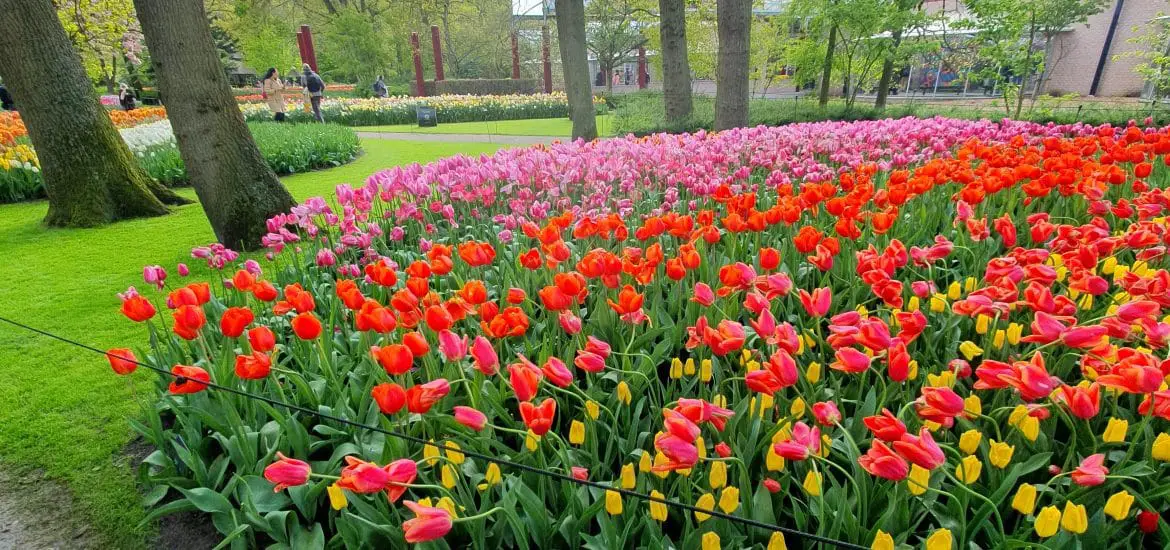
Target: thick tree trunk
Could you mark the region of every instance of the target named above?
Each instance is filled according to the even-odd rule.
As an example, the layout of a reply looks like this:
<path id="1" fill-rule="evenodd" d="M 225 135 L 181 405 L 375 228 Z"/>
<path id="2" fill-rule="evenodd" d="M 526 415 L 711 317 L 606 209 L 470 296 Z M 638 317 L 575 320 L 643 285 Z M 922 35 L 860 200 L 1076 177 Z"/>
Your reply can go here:
<path id="1" fill-rule="evenodd" d="M 660 28 L 663 68 L 663 86 L 666 120 L 668 124 L 681 124 L 690 116 L 693 108 L 692 85 L 687 49 L 685 19 L 685 8 L 683 0 L 659 0 L 660 14 Z"/>
<path id="2" fill-rule="evenodd" d="M 40 162 L 49 208 L 45 223 L 52 226 L 90 227 L 121 219 L 161 215 L 169 212 L 161 200 L 150 192 L 152 187 L 159 187 L 138 164 L 94 95 L 92 85 L 49 0 L 0 0 L 0 10 L 7 18 L 4 32 L 0 32 L 0 71 L 15 98 Z M 178 202 L 183 200 L 167 191 L 164 198 Z"/>
<path id="3" fill-rule="evenodd" d="M 226 246 L 245 250 L 259 247 L 269 218 L 289 210 L 296 203 L 261 156 L 232 94 L 213 42 L 208 20 L 201 0 L 135 0 L 135 6 L 151 56 L 151 60 L 187 172 L 217 237 Z"/>
<path id="4" fill-rule="evenodd" d="M 752 0 L 720 0 L 717 4 L 717 33 L 718 45 L 716 75 L 715 119 L 714 126 L 715 131 L 748 126 L 750 29 Z"/>
<path id="5" fill-rule="evenodd" d="M 585 21 L 583 0 L 555 0 L 559 48 L 561 55 L 566 92 L 573 129 L 571 138 L 576 139 L 594 140 L 597 136 L 597 130 L 586 53 Z"/>
<path id="6" fill-rule="evenodd" d="M 821 84 L 819 92 L 819 105 L 823 107 L 827 106 L 831 81 L 832 69 L 832 65 L 837 36 L 837 27 L 834 23 L 830 28 L 825 59 L 823 64 Z"/>
<path id="7" fill-rule="evenodd" d="M 881 77 L 880 75 L 875 102 L 875 109 L 880 110 L 884 110 L 886 106 L 894 70 L 895 57 L 902 38 L 903 29 L 900 27 L 893 31 L 893 37 L 892 50 L 883 63 Z"/>

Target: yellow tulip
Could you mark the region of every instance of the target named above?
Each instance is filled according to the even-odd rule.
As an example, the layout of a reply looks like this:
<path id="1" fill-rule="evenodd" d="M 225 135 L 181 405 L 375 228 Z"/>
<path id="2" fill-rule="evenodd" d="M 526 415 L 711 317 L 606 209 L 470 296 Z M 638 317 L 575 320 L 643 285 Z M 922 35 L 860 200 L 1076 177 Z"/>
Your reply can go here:
<path id="1" fill-rule="evenodd" d="M 435 507 L 447 511 L 449 515 L 453 518 L 457 517 L 457 513 L 455 503 L 450 497 L 444 496 L 435 503 Z"/>
<path id="2" fill-rule="evenodd" d="M 727 408 L 728 402 L 726 396 L 720 394 L 716 394 L 711 398 L 711 403 L 719 407 Z"/>
<path id="3" fill-rule="evenodd" d="M 717 461 L 712 463 L 708 478 L 710 487 L 713 489 L 717 489 L 726 485 L 727 481 L 727 466 L 725 462 Z"/>
<path id="4" fill-rule="evenodd" d="M 1114 271 L 1118 264 L 1117 260 L 1114 256 L 1110 256 L 1103 261 L 1101 268 L 1101 273 L 1104 275 L 1111 275 Z"/>
<path id="5" fill-rule="evenodd" d="M 574 419 L 571 423 L 569 433 L 569 442 L 574 445 L 580 445 L 584 443 L 585 437 L 585 425 L 580 421 Z"/>
<path id="6" fill-rule="evenodd" d="M 1102 435 L 1103 442 L 1108 443 L 1117 443 L 1124 442 L 1128 428 L 1128 421 L 1123 419 L 1110 418 L 1106 428 Z"/>
<path id="7" fill-rule="evenodd" d="M 912 380 L 917 380 L 919 367 L 917 360 L 911 360 L 908 366 L 908 370 L 907 379 Z"/>
<path id="8" fill-rule="evenodd" d="M 628 385 L 624 380 L 618 383 L 615 394 L 620 402 L 628 406 L 632 400 L 632 395 Z"/>
<path id="9" fill-rule="evenodd" d="M 785 459 L 776 453 L 773 446 L 769 444 L 766 459 L 766 469 L 769 471 L 780 471 L 784 470 L 786 464 Z"/>
<path id="10" fill-rule="evenodd" d="M 930 475 L 930 471 L 915 464 L 912 464 L 907 479 L 907 488 L 912 495 L 920 495 L 924 494 L 929 486 Z"/>
<path id="11" fill-rule="evenodd" d="M 683 375 L 683 362 L 678 358 L 676 357 L 672 359 L 671 365 L 669 371 L 669 377 L 672 379 L 680 379 Z"/>
<path id="12" fill-rule="evenodd" d="M 1105 505 L 1104 512 L 1107 515 L 1118 521 L 1122 521 L 1127 518 L 1135 498 L 1126 491 L 1122 490 L 1110 496 Z"/>
<path id="13" fill-rule="evenodd" d="M 947 304 L 946 296 L 937 293 L 932 296 L 930 302 L 930 311 L 936 313 L 946 312 Z"/>
<path id="14" fill-rule="evenodd" d="M 529 429 L 526 436 L 525 443 L 526 448 L 530 451 L 536 451 L 539 446 L 541 440 L 541 436 L 537 435 Z"/>
<path id="15" fill-rule="evenodd" d="M 956 300 L 961 297 L 962 288 L 958 281 L 956 281 L 951 283 L 948 287 L 947 292 L 947 297 L 951 300 Z"/>
<path id="16" fill-rule="evenodd" d="M 698 458 L 701 460 L 705 460 L 707 457 L 707 452 L 705 442 L 701 436 L 696 438 L 694 445 L 696 446 L 698 454 Z"/>
<path id="17" fill-rule="evenodd" d="M 661 452 L 657 452 L 654 458 L 653 466 L 664 466 L 668 461 L 667 457 Z M 655 471 L 651 470 L 652 473 L 662 479 L 664 479 L 669 475 L 670 471 Z"/>
<path id="18" fill-rule="evenodd" d="M 1170 462 L 1170 434 L 1163 432 L 1158 435 L 1152 445 L 1151 456 L 1156 460 L 1166 462 Z"/>
<path id="19" fill-rule="evenodd" d="M 327 490 L 328 496 L 332 509 L 336 511 L 342 510 L 348 506 L 348 502 L 343 490 L 335 484 L 328 486 Z"/>
<path id="20" fill-rule="evenodd" d="M 818 473 L 814 472 L 810 470 L 805 477 L 802 486 L 807 493 L 812 496 L 819 496 L 821 492 L 821 488 L 822 476 Z"/>
<path id="21" fill-rule="evenodd" d="M 1050 537 L 1056 534 L 1061 521 L 1061 512 L 1054 506 L 1046 506 L 1040 510 L 1035 520 L 1034 529 L 1037 535 L 1042 538 Z"/>
<path id="22" fill-rule="evenodd" d="M 1030 515 L 1034 512 L 1037 494 L 1037 490 L 1035 486 L 1030 484 L 1025 483 L 1020 485 L 1012 501 L 1012 508 L 1024 515 Z"/>
<path id="23" fill-rule="evenodd" d="M 683 365 L 683 376 L 692 376 L 696 374 L 696 367 L 694 358 L 688 358 Z"/>
<path id="24" fill-rule="evenodd" d="M 973 483 L 978 480 L 982 468 L 982 464 L 977 456 L 966 456 L 957 466 L 955 472 L 955 477 L 968 485 Z"/>
<path id="25" fill-rule="evenodd" d="M 737 487 L 731 486 L 727 486 L 722 490 L 718 504 L 721 510 L 725 513 L 730 514 L 736 510 L 740 504 L 740 493 Z"/>
<path id="26" fill-rule="evenodd" d="M 986 334 L 989 331 L 991 322 L 991 317 L 984 314 L 979 314 L 976 318 L 976 333 L 982 335 Z"/>
<path id="27" fill-rule="evenodd" d="M 909 312 L 914 312 L 920 310 L 920 300 L 918 296 L 912 296 L 907 300 L 905 309 Z"/>
<path id="28" fill-rule="evenodd" d="M 651 471 L 653 464 L 653 460 L 649 452 L 643 451 L 639 460 L 638 471 L 645 473 Z"/>
<path id="29" fill-rule="evenodd" d="M 968 276 L 964 281 L 964 291 L 969 293 L 975 290 L 978 285 L 978 279 L 972 276 Z"/>
<path id="30" fill-rule="evenodd" d="M 1007 339 L 1009 344 L 1016 345 L 1021 341 L 1023 326 L 1017 323 L 1010 323 L 1007 330 Z"/>
<path id="31" fill-rule="evenodd" d="M 778 531 L 774 531 L 770 537 L 765 550 L 787 550 L 786 540 L 785 539 L 784 534 Z"/>
<path id="32" fill-rule="evenodd" d="M 1006 467 L 1010 462 L 1014 452 L 1014 446 L 1001 442 L 990 440 L 989 460 L 993 466 L 1001 469 Z"/>
<path id="33" fill-rule="evenodd" d="M 1061 527 L 1068 532 L 1076 534 L 1082 534 L 1087 530 L 1088 524 L 1087 513 L 1085 507 L 1081 505 L 1074 504 L 1070 501 L 1066 501 L 1061 520 Z"/>
<path id="34" fill-rule="evenodd" d="M 974 418 L 980 416 L 982 413 L 982 402 L 978 395 L 973 394 L 964 399 L 964 414 L 969 417 Z"/>
<path id="35" fill-rule="evenodd" d="M 705 383 L 711 381 L 713 374 L 713 364 L 711 359 L 703 359 L 700 364 L 699 375 L 700 380 Z M 692 360 L 688 359 L 688 364 L 691 364 Z"/>
<path id="36" fill-rule="evenodd" d="M 437 446 L 433 445 L 433 440 L 430 440 L 430 443 L 424 445 L 423 453 L 423 457 L 427 466 L 432 466 L 437 462 L 440 452 Z"/>
<path id="37" fill-rule="evenodd" d="M 895 550 L 895 545 L 894 540 L 890 534 L 884 531 L 879 529 L 871 545 L 871 550 Z"/>
<path id="38" fill-rule="evenodd" d="M 445 443 L 445 452 L 447 457 L 451 462 L 457 465 L 463 464 L 465 460 L 465 456 L 460 451 L 460 446 L 454 442 L 449 441 Z"/>
<path id="39" fill-rule="evenodd" d="M 806 369 L 806 378 L 810 383 L 815 384 L 820 381 L 822 374 L 822 365 L 818 362 L 811 362 Z"/>
<path id="40" fill-rule="evenodd" d="M 709 511 L 714 509 L 715 503 L 715 497 L 710 493 L 705 493 L 700 496 L 695 505 L 698 508 Z M 696 520 L 700 523 L 710 518 L 709 514 L 696 511 L 694 512 Z"/>
<path id="41" fill-rule="evenodd" d="M 954 386 L 956 379 L 954 373 L 950 371 L 944 371 L 937 374 L 927 374 L 928 387 L 946 387 L 950 388 Z"/>
<path id="42" fill-rule="evenodd" d="M 620 477 L 620 484 L 621 488 L 629 490 L 634 488 L 636 484 L 636 479 L 634 465 L 631 463 L 624 465 L 621 470 Z"/>
<path id="43" fill-rule="evenodd" d="M 790 407 L 790 415 L 797 418 L 804 416 L 807 406 L 804 400 L 798 397 L 792 403 Z"/>
<path id="44" fill-rule="evenodd" d="M 1008 423 L 1018 429 L 1030 441 L 1035 441 L 1039 433 L 1039 419 L 1029 415 L 1027 407 L 1023 405 L 1017 405 L 1013 410 L 1009 417 Z"/>
<path id="45" fill-rule="evenodd" d="M 721 543 L 718 534 L 714 532 L 705 532 L 701 538 L 701 550 L 721 550 Z"/>
<path id="46" fill-rule="evenodd" d="M 953 546 L 953 538 L 952 533 L 947 529 L 943 528 L 935 531 L 926 539 L 925 544 L 926 550 L 951 550 Z"/>
<path id="47" fill-rule="evenodd" d="M 623 504 L 621 494 L 615 491 L 607 490 L 605 494 L 605 508 L 608 514 L 613 515 L 620 515 L 623 510 Z"/>
<path id="48" fill-rule="evenodd" d="M 600 412 L 599 404 L 594 401 L 590 400 L 585 403 L 585 409 L 588 417 L 592 420 L 597 420 L 599 416 Z"/>
<path id="49" fill-rule="evenodd" d="M 445 488 L 450 489 L 456 485 L 456 472 L 454 467 L 450 464 L 445 464 L 441 470 L 441 483 Z"/>
<path id="50" fill-rule="evenodd" d="M 1001 349 L 1005 343 L 1006 337 L 1006 331 L 1002 329 L 997 329 L 994 334 L 993 339 L 993 347 L 997 349 Z"/>
<path id="51" fill-rule="evenodd" d="M 961 343 L 959 347 L 959 350 L 967 360 L 971 360 L 983 354 L 984 350 L 974 343 L 968 340 Z"/>
<path id="52" fill-rule="evenodd" d="M 485 473 L 484 481 L 492 486 L 500 483 L 502 479 L 500 468 L 495 462 L 490 463 Z"/>
<path id="53" fill-rule="evenodd" d="M 668 512 L 667 505 L 657 501 L 651 500 L 649 504 L 651 518 L 657 521 L 662 522 L 667 519 Z M 665 495 L 657 490 L 652 490 L 650 496 L 657 499 L 665 499 Z"/>
<path id="54" fill-rule="evenodd" d="M 982 439 L 982 433 L 976 429 L 971 429 L 966 431 L 960 436 L 959 447 L 962 452 L 969 455 L 976 452 Z"/>

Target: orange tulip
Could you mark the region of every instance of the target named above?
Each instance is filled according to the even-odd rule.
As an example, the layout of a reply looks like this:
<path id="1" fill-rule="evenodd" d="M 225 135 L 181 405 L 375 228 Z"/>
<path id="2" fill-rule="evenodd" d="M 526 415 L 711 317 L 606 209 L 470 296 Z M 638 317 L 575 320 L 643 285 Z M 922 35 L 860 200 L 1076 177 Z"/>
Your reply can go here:
<path id="1" fill-rule="evenodd" d="M 320 336 L 322 332 L 322 325 L 320 321 L 313 313 L 305 312 L 297 315 L 291 322 L 292 328 L 297 337 L 303 340 L 313 340 Z"/>
<path id="2" fill-rule="evenodd" d="M 414 356 L 411 350 L 407 346 L 400 344 L 391 344 L 384 347 L 373 346 L 370 352 L 387 373 L 393 376 L 403 374 L 409 371 L 412 367 Z"/>
<path id="3" fill-rule="evenodd" d="M 128 348 L 115 348 L 107 351 L 107 358 L 114 372 L 120 375 L 126 375 L 135 371 L 137 367 L 137 360 L 133 352 Z"/>
<path id="4" fill-rule="evenodd" d="M 145 298 L 136 295 L 122 302 L 121 311 L 123 315 L 135 322 L 143 322 L 152 318 L 155 314 L 156 310 L 152 303 Z"/>
<path id="5" fill-rule="evenodd" d="M 254 319 L 254 314 L 250 309 L 242 307 L 233 307 L 227 309 L 221 318 L 220 323 L 221 332 L 228 338 L 237 338 L 241 336 L 248 324 L 252 323 Z"/>

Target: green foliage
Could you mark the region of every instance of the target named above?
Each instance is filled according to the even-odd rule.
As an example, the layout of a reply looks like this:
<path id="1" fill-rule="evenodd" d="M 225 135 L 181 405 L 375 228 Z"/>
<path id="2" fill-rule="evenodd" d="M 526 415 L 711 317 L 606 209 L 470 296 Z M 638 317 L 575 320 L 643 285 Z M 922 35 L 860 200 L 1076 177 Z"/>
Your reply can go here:
<path id="1" fill-rule="evenodd" d="M 383 38 L 380 26 L 375 20 L 356 12 L 347 11 L 338 15 L 328 22 L 320 39 L 315 39 L 315 43 L 320 71 L 328 80 L 349 82 L 360 81 L 371 81 L 379 74 L 386 73 L 392 62 L 392 54 Z"/>
<path id="2" fill-rule="evenodd" d="M 236 37 L 239 49 L 243 55 L 243 63 L 261 75 L 270 67 L 276 67 L 282 74 L 291 67 L 298 67 L 299 61 L 295 39 L 295 31 L 291 26 L 274 17 L 267 17 L 261 11 L 244 11 L 241 16 L 231 21 L 231 32 Z"/>
<path id="3" fill-rule="evenodd" d="M 633 0 L 596 0 L 587 3 L 585 7 L 586 24 L 586 48 L 598 61 L 602 72 L 606 74 L 607 87 L 612 86 L 612 79 L 608 77 L 617 66 L 635 60 L 635 48 L 647 41 L 639 29 L 639 22 L 635 19 L 635 15 L 641 13 Z M 590 80 L 595 77 L 591 73 Z"/>
<path id="4" fill-rule="evenodd" d="M 1155 105 L 1170 94 L 1170 25 L 1166 14 L 1159 12 L 1157 17 L 1146 24 L 1143 32 L 1142 27 L 1133 27 L 1135 35 L 1127 41 L 1139 47 L 1117 55 L 1113 59 L 1136 58 L 1139 62 L 1133 69 L 1151 85 L 1151 93 L 1149 99 L 1151 106 Z"/>

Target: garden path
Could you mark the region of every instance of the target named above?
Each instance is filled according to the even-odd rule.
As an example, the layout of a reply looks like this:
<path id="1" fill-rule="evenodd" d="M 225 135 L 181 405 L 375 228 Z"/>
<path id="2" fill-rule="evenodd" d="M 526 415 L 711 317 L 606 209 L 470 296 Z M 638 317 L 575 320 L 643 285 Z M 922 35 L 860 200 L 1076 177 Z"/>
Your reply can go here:
<path id="1" fill-rule="evenodd" d="M 363 139 L 378 139 L 457 143 L 495 143 L 509 145 L 524 145 L 551 144 L 558 141 L 567 141 L 566 137 L 550 136 L 530 136 L 479 134 L 431 134 L 396 132 L 377 132 L 357 131 L 357 135 Z"/>

